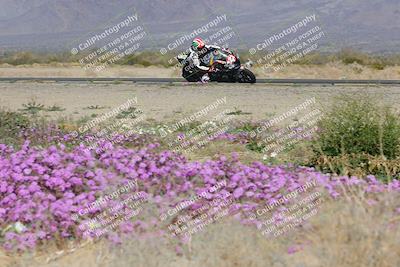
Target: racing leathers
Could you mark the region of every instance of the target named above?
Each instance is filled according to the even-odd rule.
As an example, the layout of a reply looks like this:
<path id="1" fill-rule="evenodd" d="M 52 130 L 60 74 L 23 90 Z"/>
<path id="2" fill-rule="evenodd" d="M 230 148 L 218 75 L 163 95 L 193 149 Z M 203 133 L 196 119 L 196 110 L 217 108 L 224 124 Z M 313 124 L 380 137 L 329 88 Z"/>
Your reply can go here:
<path id="1" fill-rule="evenodd" d="M 219 50 L 224 51 L 221 47 L 213 45 L 205 45 L 202 49 L 198 50 L 194 49 L 191 46 L 190 51 L 190 53 L 188 59 L 190 60 L 194 67 L 204 73 L 201 79 L 203 83 L 204 82 L 208 82 L 210 78 L 209 79 L 208 72 L 212 71 L 211 67 L 205 65 L 204 58 L 207 55 L 212 51 Z"/>

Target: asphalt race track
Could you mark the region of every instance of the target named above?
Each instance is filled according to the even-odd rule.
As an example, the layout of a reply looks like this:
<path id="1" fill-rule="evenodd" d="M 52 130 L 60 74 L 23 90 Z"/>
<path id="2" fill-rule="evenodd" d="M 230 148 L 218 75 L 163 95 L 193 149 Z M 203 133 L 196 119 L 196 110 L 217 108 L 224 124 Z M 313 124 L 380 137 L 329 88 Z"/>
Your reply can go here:
<path id="1" fill-rule="evenodd" d="M 145 83 L 168 83 L 187 82 L 182 78 L 84 78 L 62 77 L 0 77 L 0 82 L 12 82 L 25 81 L 48 82 L 122 82 Z M 333 85 L 338 84 L 355 84 L 366 85 L 370 84 L 383 85 L 400 85 L 400 80 L 349 80 L 327 79 L 258 79 L 256 83 L 273 84 L 329 84 Z"/>

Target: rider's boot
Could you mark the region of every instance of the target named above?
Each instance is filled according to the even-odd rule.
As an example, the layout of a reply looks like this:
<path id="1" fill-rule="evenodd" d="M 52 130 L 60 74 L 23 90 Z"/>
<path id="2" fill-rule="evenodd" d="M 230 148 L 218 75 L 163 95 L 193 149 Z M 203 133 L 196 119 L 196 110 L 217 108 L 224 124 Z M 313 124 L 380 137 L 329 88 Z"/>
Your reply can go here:
<path id="1" fill-rule="evenodd" d="M 201 79 L 201 82 L 204 83 L 208 83 L 210 81 L 210 77 L 209 77 L 208 73 L 207 73 L 203 75 Z"/>

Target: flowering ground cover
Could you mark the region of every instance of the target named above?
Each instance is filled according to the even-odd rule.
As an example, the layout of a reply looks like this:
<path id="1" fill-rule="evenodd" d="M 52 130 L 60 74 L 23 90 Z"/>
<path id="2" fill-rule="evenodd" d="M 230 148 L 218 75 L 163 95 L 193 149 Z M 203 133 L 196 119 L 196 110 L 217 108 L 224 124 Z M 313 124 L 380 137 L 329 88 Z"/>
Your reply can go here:
<path id="1" fill-rule="evenodd" d="M 25 250 L 57 240 L 81 240 L 89 238 L 96 238 L 96 229 L 87 234 L 81 225 L 104 211 L 128 199 L 132 192 L 127 191 L 84 214 L 81 211 L 106 194 L 110 193 L 134 180 L 138 187 L 133 191 L 142 193 L 153 212 L 145 218 L 135 217 L 129 220 L 125 220 L 106 236 L 118 243 L 120 235 L 143 231 L 149 225 L 162 231 L 160 235 L 168 236 L 167 224 L 184 214 L 172 214 L 169 210 L 178 206 L 187 199 L 207 192 L 204 196 L 182 209 L 185 214 L 205 206 L 210 209 L 219 204 L 213 200 L 231 197 L 233 204 L 229 206 L 229 216 L 233 216 L 245 224 L 261 224 L 257 217 L 248 218 L 248 214 L 255 213 L 257 209 L 273 202 L 311 182 L 315 182 L 317 190 L 327 197 L 335 199 L 342 197 L 351 187 L 363 190 L 372 204 L 378 195 L 387 192 L 400 193 L 400 184 L 397 179 L 385 184 L 370 176 L 363 179 L 355 177 L 335 176 L 320 173 L 311 168 L 292 166 L 270 166 L 257 162 L 247 165 L 240 162 L 237 155 L 222 156 L 202 162 L 187 160 L 184 156 L 168 151 L 161 151 L 157 143 L 148 144 L 145 148 L 137 149 L 110 145 L 99 153 L 89 150 L 84 145 L 68 146 L 61 143 L 44 148 L 34 147 L 26 140 L 22 147 L 18 149 L 2 144 L 0 148 L 0 225 L 2 229 L 1 244 L 6 250 Z M 120 218 L 132 211 L 124 203 L 116 216 Z M 168 219 L 160 220 L 158 216 L 167 213 Z M 209 190 L 216 185 L 220 185 L 217 190 Z M 289 206 L 289 200 L 281 206 Z"/>
<path id="2" fill-rule="evenodd" d="M 7 113 L 0 140 L 0 265 L 13 266 L 57 266 L 69 266 L 68 257 L 77 266 L 230 266 L 265 266 L 265 261 L 274 266 L 293 266 L 301 262 L 308 266 L 397 266 L 400 252 L 389 248 L 399 246 L 400 184 L 398 179 L 397 134 L 400 124 L 390 119 L 384 140 L 379 125 L 365 133 L 365 124 L 354 120 L 353 103 L 344 115 L 352 127 L 344 127 L 338 132 L 333 123 L 331 132 L 324 132 L 320 124 L 313 124 L 313 135 L 305 135 L 309 129 L 296 122 L 287 127 L 265 127 L 265 122 L 234 121 L 231 117 L 224 117 L 230 123 L 218 124 L 197 122 L 161 135 L 159 130 L 166 125 L 143 123 L 134 134 L 125 129 L 115 132 L 102 123 L 83 133 L 78 133 L 79 123 L 42 124 L 37 120 L 29 121 L 17 113 Z M 333 145 L 336 150 L 339 142 L 335 139 L 346 133 L 347 128 L 365 134 L 365 142 L 371 147 L 370 154 L 327 154 Z M 281 149 L 275 153 L 275 147 L 270 144 L 278 140 Z M 332 141 L 318 143 L 320 134 Z M 8 265 L 2 262 L 4 257 L 11 261 Z M 170 265 L 164 265 L 171 258 L 175 259 Z M 329 257 L 320 257 L 330 250 Z M 226 252 L 230 247 L 235 253 Z"/>

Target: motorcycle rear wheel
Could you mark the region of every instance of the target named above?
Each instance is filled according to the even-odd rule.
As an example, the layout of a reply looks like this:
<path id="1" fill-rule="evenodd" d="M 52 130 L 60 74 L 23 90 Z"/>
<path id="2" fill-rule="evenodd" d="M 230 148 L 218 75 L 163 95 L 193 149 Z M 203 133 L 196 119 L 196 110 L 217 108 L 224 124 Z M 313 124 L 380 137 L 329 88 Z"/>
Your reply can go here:
<path id="1" fill-rule="evenodd" d="M 182 70 L 182 77 L 186 79 L 189 82 L 196 82 L 200 81 L 203 74 L 199 71 L 194 69 L 190 69 L 189 65 L 185 65 Z"/>

